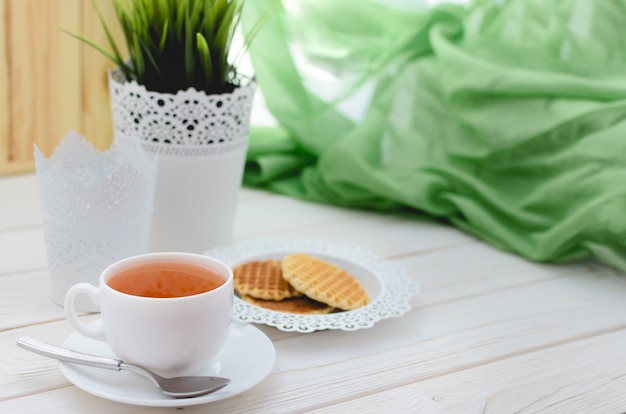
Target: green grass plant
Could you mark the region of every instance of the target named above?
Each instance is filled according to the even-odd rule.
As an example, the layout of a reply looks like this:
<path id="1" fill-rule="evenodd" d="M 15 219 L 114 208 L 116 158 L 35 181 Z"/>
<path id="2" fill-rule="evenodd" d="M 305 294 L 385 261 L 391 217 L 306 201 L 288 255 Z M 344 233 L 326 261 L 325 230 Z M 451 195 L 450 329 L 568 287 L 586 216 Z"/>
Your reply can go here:
<path id="1" fill-rule="evenodd" d="M 230 92 L 234 89 L 238 75 L 235 62 L 230 62 L 234 34 L 237 29 L 245 0 L 112 0 L 117 19 L 122 29 L 128 57 L 122 55 L 121 48 L 114 39 L 109 26 L 94 2 L 94 7 L 107 38 L 110 50 L 104 48 L 83 36 L 65 32 L 96 49 L 116 64 L 126 80 L 134 80 L 152 91 L 171 93 L 192 88 L 210 93 Z M 247 48 L 271 10 L 271 6 L 257 22 L 244 41 L 243 48 Z"/>

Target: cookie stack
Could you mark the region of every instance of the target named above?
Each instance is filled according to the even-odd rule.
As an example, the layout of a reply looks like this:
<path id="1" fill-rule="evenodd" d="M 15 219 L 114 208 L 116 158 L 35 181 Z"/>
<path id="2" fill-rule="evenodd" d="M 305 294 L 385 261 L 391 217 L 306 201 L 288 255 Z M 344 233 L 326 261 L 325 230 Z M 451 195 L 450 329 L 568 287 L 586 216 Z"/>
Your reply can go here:
<path id="1" fill-rule="evenodd" d="M 272 310 L 282 312 L 304 314 L 323 314 L 339 311 L 352 310 L 367 305 L 371 300 L 359 281 L 343 269 L 320 258 L 303 253 L 296 253 L 285 256 L 282 260 L 267 260 L 249 261 L 234 267 L 234 285 L 240 297 L 251 304 Z"/>

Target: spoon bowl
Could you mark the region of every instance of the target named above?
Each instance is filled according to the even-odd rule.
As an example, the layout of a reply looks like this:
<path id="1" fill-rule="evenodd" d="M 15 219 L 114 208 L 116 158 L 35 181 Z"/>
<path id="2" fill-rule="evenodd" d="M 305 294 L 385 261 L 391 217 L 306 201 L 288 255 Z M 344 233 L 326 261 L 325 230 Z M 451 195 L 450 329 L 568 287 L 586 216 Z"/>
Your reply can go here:
<path id="1" fill-rule="evenodd" d="M 47 343 L 28 336 L 18 338 L 17 345 L 25 349 L 35 353 L 67 362 L 117 371 L 126 370 L 141 374 L 149 379 L 160 388 L 163 393 L 174 398 L 190 398 L 212 393 L 230 384 L 230 379 L 221 377 L 207 376 L 187 376 L 171 378 L 165 378 L 139 365 L 128 363 L 118 359 L 87 354 Z"/>

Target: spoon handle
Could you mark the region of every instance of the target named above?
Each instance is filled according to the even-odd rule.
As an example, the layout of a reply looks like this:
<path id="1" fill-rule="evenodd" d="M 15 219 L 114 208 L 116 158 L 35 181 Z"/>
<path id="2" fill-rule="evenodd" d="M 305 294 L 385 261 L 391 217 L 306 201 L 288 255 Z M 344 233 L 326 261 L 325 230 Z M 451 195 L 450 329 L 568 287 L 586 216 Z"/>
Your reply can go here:
<path id="1" fill-rule="evenodd" d="M 50 344 L 36 339 L 29 336 L 23 336 L 17 340 L 17 345 L 25 349 L 35 353 L 67 362 L 107 369 L 119 371 L 121 369 L 120 365 L 123 361 L 117 359 L 87 354 L 80 352 L 71 350 Z"/>

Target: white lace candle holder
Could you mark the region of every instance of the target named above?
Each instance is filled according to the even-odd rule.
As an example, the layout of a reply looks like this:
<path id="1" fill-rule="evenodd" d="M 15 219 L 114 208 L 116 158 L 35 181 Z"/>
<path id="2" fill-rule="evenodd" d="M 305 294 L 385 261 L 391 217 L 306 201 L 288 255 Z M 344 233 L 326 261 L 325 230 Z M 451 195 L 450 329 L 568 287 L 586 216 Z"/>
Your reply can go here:
<path id="1" fill-rule="evenodd" d="M 126 257 L 147 252 L 149 248 L 150 229 L 153 210 L 156 164 L 137 143 L 127 140 L 114 144 L 108 151 L 99 152 L 83 137 L 72 131 L 63 140 L 48 160 L 35 144 L 34 152 L 43 216 L 45 241 L 51 281 L 51 299 L 62 306 L 66 291 L 73 285 L 80 282 L 87 282 L 97 285 L 99 274 L 107 265 Z M 81 311 L 99 311 L 95 305 L 86 301 L 76 305 Z"/>

